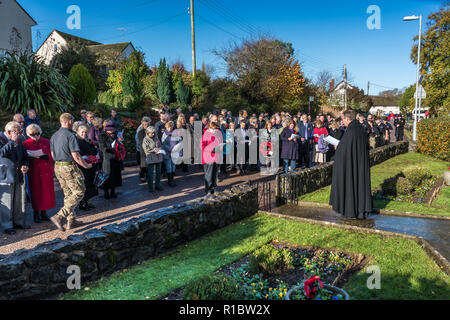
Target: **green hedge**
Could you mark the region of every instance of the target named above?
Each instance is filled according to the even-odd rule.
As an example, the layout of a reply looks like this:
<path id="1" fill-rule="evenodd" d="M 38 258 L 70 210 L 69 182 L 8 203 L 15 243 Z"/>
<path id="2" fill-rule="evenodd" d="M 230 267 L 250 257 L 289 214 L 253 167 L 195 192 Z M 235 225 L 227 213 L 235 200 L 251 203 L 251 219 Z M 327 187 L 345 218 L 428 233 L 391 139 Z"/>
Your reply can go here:
<path id="1" fill-rule="evenodd" d="M 450 162 L 450 117 L 440 117 L 436 118 L 426 119 L 419 122 L 417 128 L 417 152 Z"/>

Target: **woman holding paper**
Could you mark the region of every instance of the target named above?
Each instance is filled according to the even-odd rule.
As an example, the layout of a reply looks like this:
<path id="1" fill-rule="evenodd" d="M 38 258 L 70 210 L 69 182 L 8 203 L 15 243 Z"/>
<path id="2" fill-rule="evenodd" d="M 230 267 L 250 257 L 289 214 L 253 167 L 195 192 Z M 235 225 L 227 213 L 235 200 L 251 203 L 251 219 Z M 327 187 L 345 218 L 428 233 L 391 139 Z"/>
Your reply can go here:
<path id="1" fill-rule="evenodd" d="M 43 220 L 48 221 L 50 220 L 46 213 L 46 211 L 56 207 L 54 187 L 54 177 L 53 160 L 50 149 L 50 141 L 41 137 L 42 131 L 40 127 L 36 124 L 30 124 L 26 129 L 27 134 L 30 138 L 23 143 L 23 145 L 26 149 L 30 160 L 30 167 L 28 173 L 29 181 L 28 179 L 32 205 L 34 212 L 34 222 L 39 223 Z"/>
<path id="2" fill-rule="evenodd" d="M 284 129 L 281 134 L 280 139 L 282 143 L 281 156 L 283 160 L 284 166 L 284 173 L 293 172 L 296 168 L 296 162 L 298 159 L 298 145 L 297 141 L 299 137 L 296 130 L 295 131 L 296 126 L 295 121 L 289 120 L 286 127 Z"/>

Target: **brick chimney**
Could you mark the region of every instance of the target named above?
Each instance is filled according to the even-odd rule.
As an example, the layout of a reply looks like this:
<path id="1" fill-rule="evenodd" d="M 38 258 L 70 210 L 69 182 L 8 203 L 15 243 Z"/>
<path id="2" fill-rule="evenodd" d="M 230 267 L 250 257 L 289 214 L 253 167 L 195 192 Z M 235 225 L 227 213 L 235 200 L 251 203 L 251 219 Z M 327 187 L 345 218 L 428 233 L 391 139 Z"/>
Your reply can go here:
<path id="1" fill-rule="evenodd" d="M 335 87 L 335 79 L 333 76 L 330 82 L 330 93 L 334 91 Z"/>

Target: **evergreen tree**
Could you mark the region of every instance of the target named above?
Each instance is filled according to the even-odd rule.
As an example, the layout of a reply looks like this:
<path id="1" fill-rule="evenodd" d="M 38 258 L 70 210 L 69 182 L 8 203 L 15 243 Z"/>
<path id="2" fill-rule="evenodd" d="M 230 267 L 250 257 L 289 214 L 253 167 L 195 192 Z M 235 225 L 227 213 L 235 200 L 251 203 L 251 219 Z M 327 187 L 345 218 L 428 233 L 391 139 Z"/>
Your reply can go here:
<path id="1" fill-rule="evenodd" d="M 190 90 L 189 86 L 185 85 L 183 80 L 182 77 L 180 77 L 178 82 L 177 95 L 177 99 L 178 101 L 181 106 L 185 106 L 189 104 L 190 102 Z"/>
<path id="2" fill-rule="evenodd" d="M 173 91 L 170 71 L 165 59 L 161 60 L 158 69 L 158 76 L 157 81 L 158 85 L 157 89 L 157 93 L 160 103 L 165 104 L 169 104 L 173 101 L 172 96 L 173 98 Z"/>
<path id="3" fill-rule="evenodd" d="M 137 51 L 131 54 L 128 60 L 125 65 L 123 73 L 122 88 L 124 95 L 132 98 L 130 108 L 135 109 L 143 105 L 144 97 L 144 80 L 148 73 L 149 72 L 148 67 L 145 63 L 144 58 L 144 53 Z"/>
<path id="4" fill-rule="evenodd" d="M 88 105 L 93 103 L 97 95 L 94 78 L 91 75 L 88 70 L 83 64 L 78 64 L 73 66 L 69 74 L 68 82 L 72 87 L 72 93 L 76 103 L 82 105 Z"/>

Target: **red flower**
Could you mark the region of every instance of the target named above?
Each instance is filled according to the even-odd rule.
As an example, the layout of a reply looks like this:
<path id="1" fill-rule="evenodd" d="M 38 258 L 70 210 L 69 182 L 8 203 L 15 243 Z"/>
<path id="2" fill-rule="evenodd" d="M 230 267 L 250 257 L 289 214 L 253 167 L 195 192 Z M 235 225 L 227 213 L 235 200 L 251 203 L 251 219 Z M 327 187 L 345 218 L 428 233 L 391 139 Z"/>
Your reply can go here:
<path id="1" fill-rule="evenodd" d="M 321 281 L 319 276 L 313 276 L 304 282 L 304 292 L 307 298 L 312 299 L 314 299 L 316 295 L 318 288 L 318 287 L 323 288 L 323 282 Z"/>

